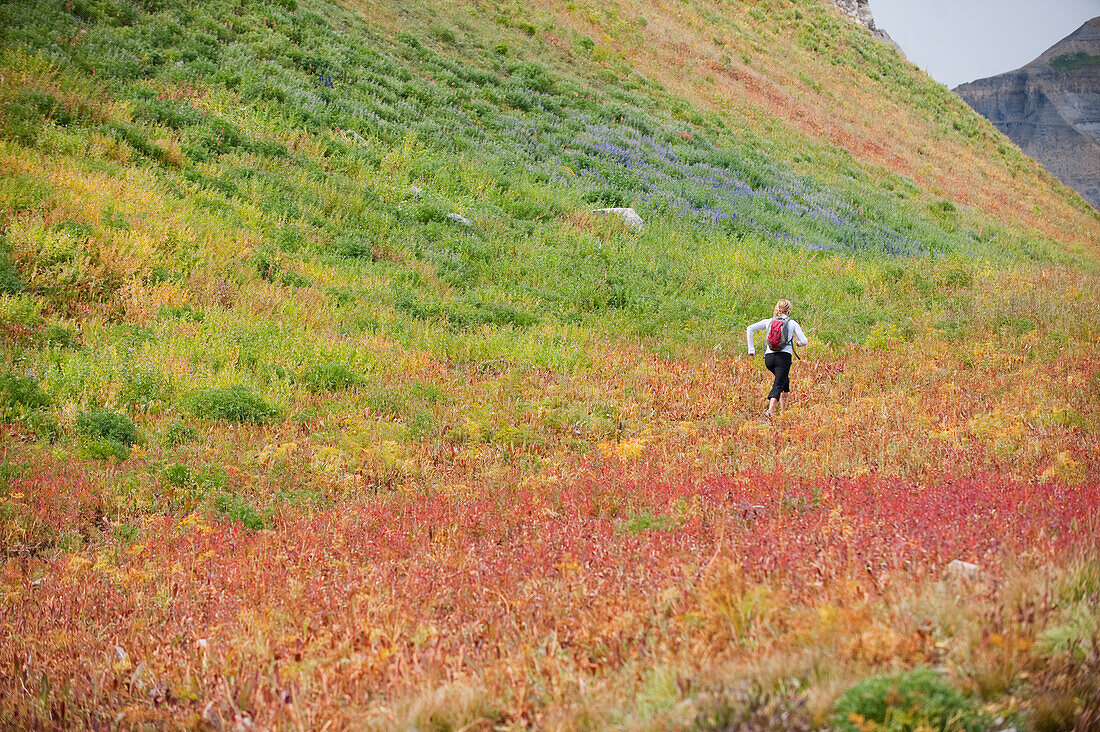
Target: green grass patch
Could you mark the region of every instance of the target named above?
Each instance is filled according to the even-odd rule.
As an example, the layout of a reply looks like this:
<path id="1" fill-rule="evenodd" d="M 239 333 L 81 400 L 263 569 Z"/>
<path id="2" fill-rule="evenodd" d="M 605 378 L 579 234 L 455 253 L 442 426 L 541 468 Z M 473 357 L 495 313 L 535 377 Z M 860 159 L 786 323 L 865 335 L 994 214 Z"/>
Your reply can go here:
<path id="1" fill-rule="evenodd" d="M 363 384 L 363 377 L 344 364 L 336 363 L 318 363 L 313 365 L 302 374 L 301 381 L 313 392 L 347 390 Z"/>
<path id="2" fill-rule="evenodd" d="M 215 510 L 230 520 L 239 522 L 246 528 L 252 530 L 259 530 L 264 528 L 264 521 L 255 508 L 245 498 L 230 493 L 222 492 L 214 495 L 213 504 Z"/>
<path id="3" fill-rule="evenodd" d="M 1051 59 L 1050 64 L 1051 68 L 1056 71 L 1066 71 L 1100 65 L 1100 55 L 1092 55 L 1082 51 L 1075 54 L 1064 54 Z"/>
<path id="4" fill-rule="evenodd" d="M 244 386 L 238 385 L 229 387 L 201 389 L 190 397 L 190 407 L 193 414 L 201 418 L 241 423 L 266 423 L 279 416 L 280 411 Z"/>
<path id="5" fill-rule="evenodd" d="M 52 400 L 41 388 L 38 380 L 33 377 L 22 377 L 9 373 L 0 374 L 0 407 L 9 415 L 26 411 L 45 409 L 51 406 Z"/>

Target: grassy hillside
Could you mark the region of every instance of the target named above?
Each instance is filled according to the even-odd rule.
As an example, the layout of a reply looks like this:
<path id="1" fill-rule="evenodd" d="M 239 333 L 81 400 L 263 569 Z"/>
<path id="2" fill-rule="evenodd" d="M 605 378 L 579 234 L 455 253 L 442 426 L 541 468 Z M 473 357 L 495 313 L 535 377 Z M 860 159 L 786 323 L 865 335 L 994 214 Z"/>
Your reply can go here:
<path id="1" fill-rule="evenodd" d="M 825 3 L 798 2 L 319 2 L 75 0 L 0 4 L 0 662 L 0 723 L 48 726 L 320 727 L 805 728 L 869 724 L 877 712 L 848 688 L 881 672 L 909 674 L 871 687 L 942 688 L 959 719 L 1052 730 L 1096 716 L 1100 472 L 1098 338 L 1100 216 L 949 93 Z M 759 358 L 745 357 L 745 325 L 769 315 L 777 297 L 789 297 L 811 343 L 793 369 L 794 408 L 772 422 L 759 417 L 770 379 Z M 645 221 L 640 231 L 592 210 L 632 205 Z M 982 577 L 957 583 L 943 574 L 953 559 L 980 564 Z M 905 712 L 934 726 L 932 701 Z"/>

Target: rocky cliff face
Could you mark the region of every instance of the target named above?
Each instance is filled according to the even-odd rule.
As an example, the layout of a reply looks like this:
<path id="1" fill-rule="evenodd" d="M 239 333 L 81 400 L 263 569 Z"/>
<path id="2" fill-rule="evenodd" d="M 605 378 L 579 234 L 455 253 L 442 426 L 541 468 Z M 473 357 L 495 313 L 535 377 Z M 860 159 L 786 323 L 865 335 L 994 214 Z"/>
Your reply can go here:
<path id="1" fill-rule="evenodd" d="M 1026 66 L 1016 71 L 958 86 L 954 91 L 1010 138 L 1026 153 L 1041 163 L 1064 183 L 1076 190 L 1095 207 L 1100 209 L 1100 16 L 1091 20 Z"/>
<path id="2" fill-rule="evenodd" d="M 892 44 L 897 45 L 884 30 L 877 27 L 870 6 L 870 0 L 832 0 L 844 13 L 866 27 L 879 38 Z"/>

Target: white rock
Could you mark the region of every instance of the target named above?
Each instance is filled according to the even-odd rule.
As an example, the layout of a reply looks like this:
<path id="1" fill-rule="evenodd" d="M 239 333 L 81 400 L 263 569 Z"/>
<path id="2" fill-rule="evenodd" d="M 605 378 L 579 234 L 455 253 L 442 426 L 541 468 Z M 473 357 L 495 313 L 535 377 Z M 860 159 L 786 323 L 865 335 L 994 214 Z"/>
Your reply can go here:
<path id="1" fill-rule="evenodd" d="M 457 213 L 451 213 L 446 214 L 447 218 L 463 226 L 467 226 L 468 227 L 473 226 L 473 222 Z"/>
<path id="2" fill-rule="evenodd" d="M 639 229 L 643 228 L 643 221 L 639 214 L 630 206 L 625 208 L 605 208 L 593 210 L 593 213 L 604 215 L 615 215 L 619 217 L 632 228 Z"/>
<path id="3" fill-rule="evenodd" d="M 972 581 L 981 580 L 984 574 L 979 565 L 962 561 L 957 559 L 950 562 L 947 566 L 945 572 L 946 576 L 951 579 Z"/>

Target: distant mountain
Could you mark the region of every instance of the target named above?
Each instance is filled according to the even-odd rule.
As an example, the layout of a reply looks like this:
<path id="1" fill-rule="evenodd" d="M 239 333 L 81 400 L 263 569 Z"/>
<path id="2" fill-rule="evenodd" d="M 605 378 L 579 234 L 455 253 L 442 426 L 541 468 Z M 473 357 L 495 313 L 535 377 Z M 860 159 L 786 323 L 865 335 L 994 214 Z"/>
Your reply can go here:
<path id="1" fill-rule="evenodd" d="M 1067 185 L 1075 189 L 1096 208 L 1100 209 L 1100 16 L 1087 22 L 1075 32 L 1055 45 L 1030 64 L 1015 71 L 961 85 L 954 90 L 964 100 L 1016 143 L 1026 153 L 1041 163 Z"/>

